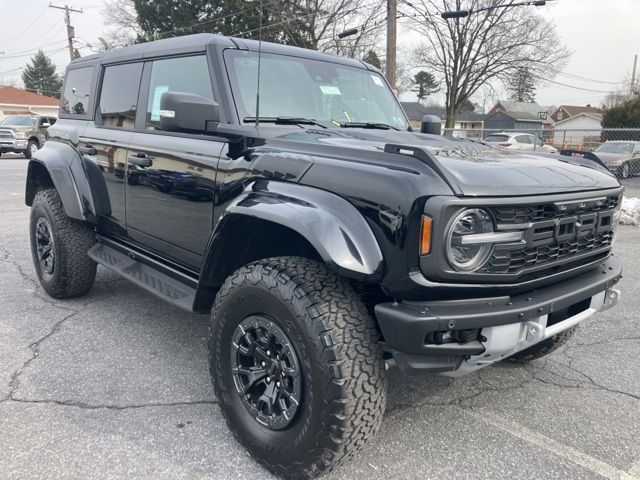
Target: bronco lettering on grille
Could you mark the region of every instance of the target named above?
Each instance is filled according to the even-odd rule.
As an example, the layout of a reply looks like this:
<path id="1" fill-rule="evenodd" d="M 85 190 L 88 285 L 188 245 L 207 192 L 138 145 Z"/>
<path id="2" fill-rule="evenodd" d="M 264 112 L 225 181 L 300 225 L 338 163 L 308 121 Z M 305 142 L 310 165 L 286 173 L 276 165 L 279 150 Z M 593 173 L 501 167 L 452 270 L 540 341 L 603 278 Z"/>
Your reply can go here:
<path id="1" fill-rule="evenodd" d="M 556 242 L 560 243 L 582 238 L 586 236 L 611 231 L 613 220 L 613 211 L 605 211 L 603 212 L 593 213 L 578 215 L 534 223 L 531 227 L 527 228 L 524 233 L 524 238 L 527 248 L 532 248 Z"/>

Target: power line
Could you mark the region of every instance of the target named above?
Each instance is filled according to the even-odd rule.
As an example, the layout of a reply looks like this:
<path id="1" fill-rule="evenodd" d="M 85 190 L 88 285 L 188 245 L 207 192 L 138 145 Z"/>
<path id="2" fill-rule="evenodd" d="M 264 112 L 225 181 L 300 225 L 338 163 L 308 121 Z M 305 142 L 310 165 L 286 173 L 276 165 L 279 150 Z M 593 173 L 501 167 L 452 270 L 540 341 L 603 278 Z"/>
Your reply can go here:
<path id="1" fill-rule="evenodd" d="M 45 6 L 36 16 L 28 26 L 26 27 L 16 35 L 15 35 L 9 40 L 9 44 L 10 44 L 25 33 L 30 30 L 30 29 L 43 15 L 47 10 L 48 12 L 48 6 Z M 6 47 L 6 43 L 4 46 Z"/>
<path id="2" fill-rule="evenodd" d="M 580 76 L 563 72 L 560 72 L 559 75 L 580 80 L 587 81 L 595 83 L 607 84 L 612 85 L 616 85 L 616 86 L 620 85 L 620 82 L 615 82 L 598 80 Z"/>
<path id="3" fill-rule="evenodd" d="M 606 94 L 611 93 L 610 91 L 606 91 L 590 89 L 579 87 L 572 85 L 570 85 L 559 82 L 554 81 L 547 78 L 536 75 L 533 75 L 537 78 L 546 82 L 557 85 L 572 89 L 578 90 L 595 93 L 601 93 Z"/>

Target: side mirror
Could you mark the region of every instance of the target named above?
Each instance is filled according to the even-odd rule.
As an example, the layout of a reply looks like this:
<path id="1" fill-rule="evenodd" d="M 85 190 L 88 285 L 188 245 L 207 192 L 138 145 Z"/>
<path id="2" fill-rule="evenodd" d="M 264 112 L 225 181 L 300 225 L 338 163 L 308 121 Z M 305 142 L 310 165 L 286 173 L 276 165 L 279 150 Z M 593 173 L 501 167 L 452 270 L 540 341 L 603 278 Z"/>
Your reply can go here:
<path id="1" fill-rule="evenodd" d="M 159 113 L 161 129 L 165 131 L 197 133 L 204 133 L 207 129 L 207 124 L 211 122 L 216 123 L 220 121 L 219 105 L 215 102 L 207 98 L 197 95 L 188 93 L 167 91 L 162 94 L 160 101 L 160 109 Z"/>
<path id="2" fill-rule="evenodd" d="M 439 117 L 434 115 L 426 115 L 422 117 L 420 132 L 423 133 L 438 135 L 441 135 L 441 121 Z"/>
<path id="3" fill-rule="evenodd" d="M 46 128 L 47 128 L 51 126 L 51 123 L 47 122 L 45 122 L 41 124 L 41 127 Z"/>

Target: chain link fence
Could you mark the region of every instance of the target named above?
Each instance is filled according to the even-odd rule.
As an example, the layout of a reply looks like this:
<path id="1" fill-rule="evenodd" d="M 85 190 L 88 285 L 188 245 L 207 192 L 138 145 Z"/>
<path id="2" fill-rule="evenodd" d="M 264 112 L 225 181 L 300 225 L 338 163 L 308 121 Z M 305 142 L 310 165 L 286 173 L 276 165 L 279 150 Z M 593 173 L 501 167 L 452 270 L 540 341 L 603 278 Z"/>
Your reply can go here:
<path id="1" fill-rule="evenodd" d="M 626 196 L 633 196 L 640 197 L 640 129 L 551 129 L 521 130 L 495 130 L 478 128 L 476 129 L 443 129 L 443 135 L 465 138 L 487 142 L 505 149 L 514 150 L 553 152 L 560 152 L 578 154 L 578 152 L 593 153 L 614 173 L 627 188 Z"/>

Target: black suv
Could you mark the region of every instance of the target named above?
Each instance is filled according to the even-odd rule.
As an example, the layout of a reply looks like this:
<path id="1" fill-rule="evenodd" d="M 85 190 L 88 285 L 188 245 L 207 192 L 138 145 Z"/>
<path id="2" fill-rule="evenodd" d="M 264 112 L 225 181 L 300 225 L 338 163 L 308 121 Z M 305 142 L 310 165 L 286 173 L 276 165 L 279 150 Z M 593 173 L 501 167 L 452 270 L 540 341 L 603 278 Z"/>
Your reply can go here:
<path id="1" fill-rule="evenodd" d="M 360 61 L 274 44 L 203 34 L 131 46 L 73 61 L 66 72 L 58 122 L 49 129 L 49 140 L 29 163 L 25 202 L 32 207 L 30 230 L 34 264 L 45 291 L 55 299 L 82 295 L 92 287 L 98 263 L 189 312 L 210 313 L 210 370 L 219 404 L 232 432 L 256 459 L 276 474 L 305 478 L 327 470 L 360 450 L 380 426 L 386 402 L 385 362 L 405 372 L 428 371 L 456 377 L 506 358 L 521 362 L 545 355 L 566 341 L 579 322 L 617 302 L 621 263 L 611 252 L 623 188 L 597 159 L 502 150 L 476 142 L 414 132 L 380 71 Z"/>

